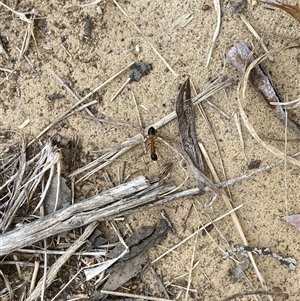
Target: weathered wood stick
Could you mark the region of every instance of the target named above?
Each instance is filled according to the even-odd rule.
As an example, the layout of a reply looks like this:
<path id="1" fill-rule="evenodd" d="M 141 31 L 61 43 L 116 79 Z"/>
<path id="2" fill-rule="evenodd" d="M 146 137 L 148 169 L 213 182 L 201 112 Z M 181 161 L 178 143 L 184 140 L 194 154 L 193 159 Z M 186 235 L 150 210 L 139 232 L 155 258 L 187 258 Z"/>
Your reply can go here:
<path id="1" fill-rule="evenodd" d="M 174 185 L 158 183 L 150 184 L 146 178 L 141 176 L 127 183 L 123 184 L 76 204 L 48 215 L 33 222 L 0 235 L 0 256 L 4 255 L 16 250 L 32 244 L 45 238 L 89 224 L 95 221 L 101 221 L 110 219 L 114 216 L 124 214 L 128 210 L 147 204 L 152 201 L 157 200 L 159 196 L 173 189 Z"/>

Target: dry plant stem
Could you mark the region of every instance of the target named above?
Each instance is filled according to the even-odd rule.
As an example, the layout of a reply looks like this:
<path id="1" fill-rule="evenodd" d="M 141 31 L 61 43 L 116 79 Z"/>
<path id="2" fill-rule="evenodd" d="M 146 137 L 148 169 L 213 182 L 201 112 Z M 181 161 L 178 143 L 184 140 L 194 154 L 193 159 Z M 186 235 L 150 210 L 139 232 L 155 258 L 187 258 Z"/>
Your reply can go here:
<path id="1" fill-rule="evenodd" d="M 164 285 L 154 269 L 150 264 L 149 268 L 151 272 L 159 287 L 162 291 L 167 299 L 171 299 L 170 298 L 166 289 Z"/>
<path id="2" fill-rule="evenodd" d="M 151 184 L 143 177 L 139 177 L 129 182 L 108 190 L 98 195 L 64 209 L 62 209 L 28 224 L 10 231 L 0 236 L 0 256 L 16 250 L 48 237 L 86 225 L 94 221 L 103 221 L 116 216 L 124 215 L 128 210 L 142 206 L 150 202 L 156 201 L 163 194 L 175 188 L 174 186 L 165 184 L 157 183 Z"/>
<path id="3" fill-rule="evenodd" d="M 116 296 L 126 297 L 138 299 L 154 301 L 172 301 L 169 299 L 159 298 L 148 296 L 138 295 L 126 293 L 118 292 L 111 291 L 101 290 L 101 293 L 104 294 Z"/>
<path id="4" fill-rule="evenodd" d="M 34 39 L 35 40 L 33 32 L 34 20 L 35 19 L 31 19 L 27 18 L 25 14 L 20 12 L 18 12 L 12 9 L 1 1 L 0 0 L 0 5 L 4 6 L 5 8 L 9 10 L 20 18 L 20 19 L 28 24 L 28 27 L 24 37 L 24 39 L 18 60 L 19 61 L 22 55 L 25 53 L 28 48 L 30 41 L 30 39 L 31 35 Z"/>
<path id="5" fill-rule="evenodd" d="M 116 0 L 112 0 L 119 9 L 127 18 L 137 31 L 143 38 L 146 42 L 151 48 L 155 53 L 162 61 L 166 66 L 172 73 L 175 77 L 179 77 L 178 76 L 172 68 L 162 56 L 156 49 L 146 38 L 138 27 L 130 18 L 127 14 L 121 7 L 117 2 Z"/>
<path id="6" fill-rule="evenodd" d="M 221 23 L 221 14 L 220 1 L 218 0 L 213 0 L 214 6 L 217 16 L 217 23 L 216 28 L 214 33 L 211 47 L 209 51 L 208 57 L 206 65 L 206 67 L 208 67 L 212 53 L 216 40 L 219 34 Z"/>
<path id="7" fill-rule="evenodd" d="M 85 96 L 77 102 L 72 106 L 65 112 L 51 123 L 39 134 L 27 145 L 29 146 L 35 142 L 38 139 L 45 133 L 54 125 L 67 117 L 70 112 L 71 112 L 77 107 L 81 104 L 88 98 L 97 91 L 105 86 L 125 71 L 131 66 L 135 63 L 133 62 L 131 62 L 131 63 L 121 70 L 114 75 L 103 83 L 101 84 Z"/>
<path id="8" fill-rule="evenodd" d="M 8 290 L 9 295 L 9 299 L 7 300 L 14 301 L 14 292 L 11 286 L 10 282 L 6 276 L 7 275 L 3 274 L 2 270 L 0 270 L 0 274 L 2 278 L 4 281 L 5 286 Z M 5 300 L 5 297 L 3 297 L 3 301 Z"/>
<path id="9" fill-rule="evenodd" d="M 56 260 L 47 273 L 46 285 L 46 288 L 50 286 L 50 285 L 55 279 L 59 270 L 79 247 L 83 245 L 86 241 L 87 238 L 89 237 L 96 227 L 98 223 L 96 222 L 92 222 L 92 223 L 88 225 L 84 231 L 84 232 L 74 243 L 60 258 Z M 38 296 L 40 295 L 42 288 L 43 280 L 44 276 L 38 283 L 35 289 L 34 290 L 26 300 L 27 301 L 33 301 L 38 300 Z"/>
<path id="10" fill-rule="evenodd" d="M 257 141 L 266 149 L 278 157 L 284 160 L 284 153 L 283 153 L 274 147 L 266 143 L 258 136 L 250 122 L 242 106 L 242 101 L 247 97 L 245 97 L 248 79 L 252 84 L 269 104 L 272 102 L 281 102 L 276 92 L 273 88 L 269 80 L 258 65 L 262 61 L 270 54 L 277 51 L 271 51 L 259 58 L 254 60 L 250 50 L 246 43 L 240 43 L 230 49 L 227 55 L 228 58 L 238 71 L 243 74 L 243 76 L 238 87 L 238 102 L 240 113 L 244 123 L 248 130 L 255 139 Z M 285 114 L 281 106 L 274 106 L 270 105 L 277 117 L 285 124 Z M 286 125 L 300 135 L 300 126 L 289 118 Z M 289 156 L 288 155 L 287 160 L 292 163 L 300 167 L 300 162 Z M 246 62 L 252 62 L 249 64 Z"/>
<path id="11" fill-rule="evenodd" d="M 238 298 L 243 298 L 244 296 L 255 295 L 268 295 L 269 297 L 272 296 L 278 296 L 288 300 L 289 296 L 287 293 L 281 292 L 263 291 L 251 291 L 249 292 L 244 292 L 238 293 L 226 298 L 221 300 L 222 301 L 226 301 L 235 300 Z"/>
<path id="12" fill-rule="evenodd" d="M 66 84 L 65 83 L 51 68 L 50 70 L 50 72 L 58 82 L 62 84 L 62 85 L 77 102 L 81 101 L 80 100 L 80 98 L 74 93 L 70 87 Z M 90 117 L 96 118 L 92 112 L 91 112 L 89 108 L 85 108 L 85 110 Z M 99 124 L 98 125 L 102 126 L 101 122 L 99 121 L 95 121 Z"/>
<path id="13" fill-rule="evenodd" d="M 55 250 L 48 250 L 46 251 L 42 250 L 24 249 L 19 249 L 21 250 L 17 250 L 14 252 L 20 255 L 19 253 L 26 254 L 43 254 L 46 252 L 50 255 L 61 255 L 65 253 L 65 251 Z M 89 251 L 76 252 L 72 255 L 77 256 L 95 256 L 93 257 L 100 256 L 106 256 L 107 253 L 106 250 L 101 250 L 99 251 L 95 251 L 87 252 Z"/>
<path id="14" fill-rule="evenodd" d="M 79 169 L 73 172 L 70 176 L 75 176 L 89 169 L 94 168 L 94 169 L 82 177 L 78 181 L 85 180 L 93 174 L 98 171 L 109 165 L 112 161 L 120 156 L 124 153 L 131 149 L 135 146 L 144 142 L 144 136 L 147 136 L 147 132 L 149 127 L 151 126 L 158 129 L 164 125 L 171 121 L 177 117 L 175 111 L 174 111 L 164 117 L 160 120 L 146 128 L 143 134 L 138 134 L 131 138 L 125 141 L 116 149 L 110 151 L 94 161 Z M 223 89 L 232 85 L 231 79 L 228 79 L 223 82 L 223 76 L 218 76 L 214 81 L 209 83 L 203 90 L 203 91 L 195 96 L 192 100 L 193 104 L 195 105 L 207 99 L 217 92 Z M 99 166 L 99 164 L 104 161 L 108 161 L 104 163 Z"/>
<path id="15" fill-rule="evenodd" d="M 265 52 L 266 53 L 270 52 L 269 51 L 267 47 L 261 38 L 253 27 L 243 14 L 241 12 L 240 17 L 249 30 L 251 32 L 261 45 L 261 46 Z M 272 55 L 268 56 L 269 61 L 274 62 L 274 59 Z"/>
<path id="16" fill-rule="evenodd" d="M 192 280 L 193 264 L 194 266 L 195 255 L 197 244 L 198 236 L 198 232 L 195 237 L 194 243 L 193 250 L 190 262 L 190 266 L 188 276 L 188 282 L 186 290 L 185 299 L 187 301 L 188 301 L 189 297 L 190 288 Z"/>

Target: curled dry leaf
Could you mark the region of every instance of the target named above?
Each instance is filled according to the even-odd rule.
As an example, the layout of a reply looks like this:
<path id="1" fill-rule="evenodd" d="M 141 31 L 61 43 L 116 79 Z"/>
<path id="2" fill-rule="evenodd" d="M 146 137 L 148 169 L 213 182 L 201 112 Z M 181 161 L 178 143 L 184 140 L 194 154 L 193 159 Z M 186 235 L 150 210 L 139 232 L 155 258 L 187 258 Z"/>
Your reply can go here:
<path id="1" fill-rule="evenodd" d="M 300 22 L 300 9 L 299 5 L 291 5 L 285 4 L 276 0 L 260 0 L 260 2 L 269 4 L 270 5 L 278 8 L 283 10 L 292 16 L 299 22 Z"/>
<path id="2" fill-rule="evenodd" d="M 207 205 L 211 205 L 215 199 L 217 195 L 217 189 L 211 181 L 210 179 L 205 176 L 203 172 L 204 168 L 201 153 L 199 146 L 195 128 L 195 120 L 191 95 L 190 81 L 187 79 L 181 88 L 178 96 L 176 102 L 176 112 L 178 119 L 179 132 L 181 137 L 182 143 L 182 147 L 184 156 L 187 160 L 196 180 L 198 186 L 201 191 L 210 191 L 212 194 L 211 198 Z"/>

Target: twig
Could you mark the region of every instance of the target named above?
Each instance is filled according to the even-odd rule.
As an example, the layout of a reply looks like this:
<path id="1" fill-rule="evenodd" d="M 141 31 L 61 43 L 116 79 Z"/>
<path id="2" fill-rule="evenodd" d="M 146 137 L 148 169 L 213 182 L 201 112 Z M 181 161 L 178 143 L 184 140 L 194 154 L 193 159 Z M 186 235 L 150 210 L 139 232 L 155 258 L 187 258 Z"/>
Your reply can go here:
<path id="1" fill-rule="evenodd" d="M 228 301 L 233 300 L 239 298 L 243 298 L 244 296 L 255 295 L 262 295 L 277 296 L 285 298 L 283 299 L 288 299 L 289 297 L 290 296 L 286 293 L 282 292 L 262 291 L 252 291 L 248 292 L 244 292 L 238 293 L 226 298 L 221 300 L 222 301 Z"/>
<path id="2" fill-rule="evenodd" d="M 219 34 L 221 23 L 221 14 L 220 1 L 218 0 L 213 0 L 214 6 L 217 16 L 217 23 L 213 37 L 212 42 L 211 48 L 210 48 L 206 65 L 206 67 L 208 67 L 212 53 L 216 40 Z"/>
<path id="3" fill-rule="evenodd" d="M 170 299 L 159 298 L 148 296 L 139 295 L 126 293 L 118 292 L 111 291 L 101 290 L 101 293 L 104 294 L 112 295 L 116 296 L 120 296 L 132 298 L 147 300 L 156 301 L 170 301 Z"/>
<path id="4" fill-rule="evenodd" d="M 55 72 L 51 69 L 50 68 L 50 72 L 54 77 L 71 95 L 78 103 L 80 100 L 80 99 L 72 90 Z M 89 108 L 85 108 L 85 110 L 90 117 L 95 118 L 96 118 L 92 112 L 91 112 Z M 96 120 L 97 123 L 101 126 L 102 126 L 101 122 Z"/>
<path id="5" fill-rule="evenodd" d="M 157 200 L 160 196 L 175 187 L 172 185 L 157 183 L 151 184 L 143 177 L 139 177 L 129 182 L 108 190 L 85 201 L 72 205 L 68 208 L 62 209 L 46 216 L 34 222 L 0 235 L 0 256 L 16 250 L 48 237 L 86 225 L 94 221 L 107 220 L 113 217 L 123 215 L 128 210 L 139 207 L 153 201 Z"/>

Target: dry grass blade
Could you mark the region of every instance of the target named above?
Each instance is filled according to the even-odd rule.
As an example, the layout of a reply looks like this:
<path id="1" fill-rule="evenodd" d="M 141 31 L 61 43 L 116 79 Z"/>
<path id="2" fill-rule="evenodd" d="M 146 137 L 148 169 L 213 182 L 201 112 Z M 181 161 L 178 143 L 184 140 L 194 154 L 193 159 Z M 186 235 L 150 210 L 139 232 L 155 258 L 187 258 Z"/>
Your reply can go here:
<path id="1" fill-rule="evenodd" d="M 241 205 L 240 205 L 235 208 L 219 217 L 210 222 L 206 224 L 190 235 L 184 239 L 179 243 L 174 246 L 151 262 L 151 264 L 152 264 L 158 261 L 165 256 L 183 244 L 196 235 L 198 235 L 199 232 L 201 232 L 207 227 L 212 224 L 214 224 L 218 221 L 229 215 L 233 212 L 241 208 L 243 206 Z"/>
<path id="2" fill-rule="evenodd" d="M 240 14 L 240 17 L 249 30 L 251 32 L 261 45 L 261 46 L 265 52 L 266 53 L 270 52 L 269 51 L 267 47 L 260 36 L 259 35 L 248 20 L 246 18 L 243 14 Z M 273 56 L 269 55 L 271 56 L 268 57 L 269 61 L 274 62 L 274 60 Z"/>
<path id="3" fill-rule="evenodd" d="M 275 291 L 252 291 L 250 292 L 244 292 L 238 293 L 226 298 L 221 300 L 222 301 L 226 301 L 235 300 L 238 298 L 243 298 L 244 296 L 257 295 L 266 295 L 270 297 L 271 296 L 278 296 L 283 298 L 284 299 L 288 299 L 289 297 L 289 295 L 287 293 Z"/>
<path id="4" fill-rule="evenodd" d="M 248 243 L 245 235 L 237 216 L 235 212 L 236 211 L 232 211 L 231 216 L 231 217 L 236 228 L 243 242 L 243 244 L 248 245 Z M 200 146 L 201 150 L 205 157 L 207 163 L 209 167 L 215 181 L 219 183 L 219 178 L 204 147 L 201 143 Z M 263 288 L 266 289 L 265 281 L 256 264 L 252 254 L 248 253 L 250 259 L 256 273 L 260 281 Z M 229 198 L 228 197 L 224 192 L 222 195 L 223 200 L 226 205 L 227 209 L 229 210 L 233 210 L 233 208 Z"/>
<path id="5" fill-rule="evenodd" d="M 169 299 L 159 298 L 148 296 L 139 295 L 126 293 L 110 291 L 105 290 L 101 290 L 101 293 L 104 294 L 116 296 L 126 297 L 130 298 L 134 298 L 142 300 L 159 301 L 173 301 Z"/>
<path id="6" fill-rule="evenodd" d="M 13 290 L 9 281 L 5 274 L 0 270 L 0 274 L 3 279 L 3 280 L 8 292 L 8 298 L 10 299 L 6 299 L 7 295 L 6 296 L 5 291 L 2 287 L 1 297 L 1 300 L 5 300 L 14 301 L 14 295 Z"/>
<path id="7" fill-rule="evenodd" d="M 3 206 L 5 209 L 3 216 L 0 222 L 0 227 L 3 232 L 7 230 L 19 208 L 26 202 L 24 201 L 31 202 L 35 192 L 43 180 L 47 171 L 50 170 L 50 172 L 45 189 L 41 197 L 36 209 L 40 207 L 48 190 L 56 165 L 58 166 L 57 170 L 59 171 L 60 153 L 58 148 L 52 143 L 54 142 L 50 140 L 35 157 L 27 161 L 26 156 L 25 145 L 24 141 L 19 155 L 16 159 L 15 164 L 11 166 L 13 168 L 10 173 L 7 169 L 5 172 L 6 175 L 10 174 L 10 176 L 14 181 L 8 180 L 1 188 L 9 193 L 10 196 Z M 2 171 L 3 175 L 4 171 Z"/>
<path id="8" fill-rule="evenodd" d="M 65 112 L 48 125 L 47 127 L 30 142 L 29 142 L 27 146 L 31 145 L 45 133 L 54 125 L 69 116 L 70 116 L 71 112 L 80 105 L 88 98 L 97 91 L 105 86 L 118 76 L 128 69 L 128 68 L 134 64 L 134 62 L 131 62 L 131 63 L 121 70 L 119 71 L 103 83 L 101 84 L 73 105 Z M 86 107 L 82 107 L 83 110 Z"/>
<path id="9" fill-rule="evenodd" d="M 26 14 L 24 13 L 18 12 L 6 5 L 1 1 L 0 0 L 0 4 L 13 13 L 23 21 L 27 23 L 27 30 L 25 33 L 23 42 L 21 50 L 19 55 L 18 62 L 22 56 L 27 50 L 29 46 L 31 36 L 32 36 L 36 45 L 36 42 L 33 31 L 34 23 L 34 18 L 27 18 Z"/>
<path id="10" fill-rule="evenodd" d="M 219 34 L 221 23 L 221 14 L 220 1 L 218 0 L 213 0 L 215 9 L 217 14 L 217 23 L 216 28 L 214 33 L 211 47 L 209 52 L 207 61 L 206 66 L 207 67 L 208 67 L 212 53 L 216 40 Z"/>

